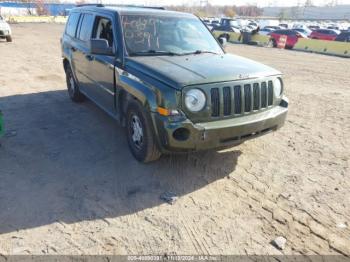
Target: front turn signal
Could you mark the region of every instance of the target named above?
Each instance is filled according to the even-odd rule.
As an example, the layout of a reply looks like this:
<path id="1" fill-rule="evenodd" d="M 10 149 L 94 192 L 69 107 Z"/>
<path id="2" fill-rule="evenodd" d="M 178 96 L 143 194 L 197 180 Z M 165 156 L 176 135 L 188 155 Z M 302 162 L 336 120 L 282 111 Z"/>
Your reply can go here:
<path id="1" fill-rule="evenodd" d="M 177 115 L 179 114 L 179 111 L 177 110 L 170 110 L 165 108 L 159 107 L 158 106 L 157 111 L 160 115 L 166 116 L 170 116 Z"/>

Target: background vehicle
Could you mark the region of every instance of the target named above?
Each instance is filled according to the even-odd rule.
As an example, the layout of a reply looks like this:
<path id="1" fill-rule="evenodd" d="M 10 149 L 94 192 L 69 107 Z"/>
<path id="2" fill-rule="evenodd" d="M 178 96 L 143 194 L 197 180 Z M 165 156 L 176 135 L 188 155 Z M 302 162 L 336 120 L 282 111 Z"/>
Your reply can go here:
<path id="1" fill-rule="evenodd" d="M 230 32 L 240 33 L 241 28 L 239 26 L 238 22 L 236 20 L 227 18 L 222 18 L 224 19 L 221 19 L 220 25 L 215 26 L 214 29 L 219 31 L 223 31 Z"/>
<path id="2" fill-rule="evenodd" d="M 328 26 L 327 29 L 335 30 L 339 31 L 340 29 L 340 27 L 338 26 Z"/>
<path id="3" fill-rule="evenodd" d="M 294 46 L 297 42 L 299 38 L 307 38 L 306 36 L 299 32 L 292 30 L 278 30 L 274 31 L 269 34 L 271 37 L 273 42 L 273 46 L 276 47 L 282 35 L 283 36 L 287 36 L 286 47 L 287 48 L 293 48 Z"/>
<path id="4" fill-rule="evenodd" d="M 316 30 L 321 29 L 321 27 L 317 25 L 311 25 L 307 27 L 312 31 Z"/>
<path id="5" fill-rule="evenodd" d="M 259 26 L 258 23 L 254 22 L 255 21 L 250 21 L 248 24 L 248 26 L 250 26 L 254 29 L 255 29 Z"/>
<path id="6" fill-rule="evenodd" d="M 6 39 L 7 42 L 12 42 L 12 36 L 11 29 L 8 23 L 4 20 L 2 16 L 0 16 L 0 38 Z"/>
<path id="7" fill-rule="evenodd" d="M 319 29 L 312 32 L 309 37 L 313 39 L 327 40 L 331 41 L 335 40 L 338 34 L 335 30 L 327 29 Z"/>
<path id="8" fill-rule="evenodd" d="M 313 31 L 307 28 L 294 28 L 293 30 L 297 31 L 308 37 L 310 36 Z"/>
<path id="9" fill-rule="evenodd" d="M 211 22 L 209 19 L 203 19 L 202 21 L 206 24 L 208 25 L 212 23 Z"/>
<path id="10" fill-rule="evenodd" d="M 96 7 L 87 6 L 72 9 L 61 40 L 63 61 L 69 97 L 76 102 L 82 102 L 86 96 L 125 126 L 127 140 L 131 152 L 136 159 L 142 162 L 148 162 L 158 159 L 162 153 L 195 151 L 240 144 L 246 140 L 277 130 L 284 124 L 288 109 L 288 101 L 283 95 L 283 82 L 281 72 L 251 60 L 225 53 L 222 47 L 200 20 L 195 15 L 151 8 L 129 7 Z"/>
<path id="11" fill-rule="evenodd" d="M 278 26 L 265 26 L 264 29 L 266 29 L 279 30 L 284 29 L 282 27 Z"/>
<path id="12" fill-rule="evenodd" d="M 260 30 L 259 31 L 258 33 L 262 35 L 268 35 L 272 32 L 276 30 L 269 28 L 264 28 Z"/>
<path id="13" fill-rule="evenodd" d="M 218 26 L 220 25 L 220 21 L 218 20 L 212 20 L 211 25 L 214 29 Z"/>
<path id="14" fill-rule="evenodd" d="M 350 32 L 344 32 L 340 34 L 335 38 L 335 41 L 344 42 L 350 42 Z"/>

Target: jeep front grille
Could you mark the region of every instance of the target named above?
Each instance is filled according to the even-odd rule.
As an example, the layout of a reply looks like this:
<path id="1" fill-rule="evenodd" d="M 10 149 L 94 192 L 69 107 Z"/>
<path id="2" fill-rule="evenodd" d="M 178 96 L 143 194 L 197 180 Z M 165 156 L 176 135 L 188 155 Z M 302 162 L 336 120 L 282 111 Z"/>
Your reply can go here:
<path id="1" fill-rule="evenodd" d="M 273 84 L 271 80 L 267 82 L 229 86 L 225 86 L 221 88 L 214 87 L 210 90 L 211 110 L 211 116 L 214 117 L 238 115 L 251 112 L 260 110 L 265 109 L 273 104 Z"/>

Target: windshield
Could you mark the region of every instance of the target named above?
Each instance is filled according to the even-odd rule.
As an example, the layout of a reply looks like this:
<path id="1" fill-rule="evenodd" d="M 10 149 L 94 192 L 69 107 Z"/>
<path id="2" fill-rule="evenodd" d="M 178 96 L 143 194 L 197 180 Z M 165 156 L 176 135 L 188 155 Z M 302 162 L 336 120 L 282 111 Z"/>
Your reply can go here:
<path id="1" fill-rule="evenodd" d="M 198 18 L 179 17 L 136 15 L 124 15 L 122 18 L 122 24 L 126 48 L 130 56 L 137 55 L 184 55 L 192 53 L 196 53 L 197 54 L 207 52 L 221 54 L 223 54 L 222 49 L 208 30 Z"/>

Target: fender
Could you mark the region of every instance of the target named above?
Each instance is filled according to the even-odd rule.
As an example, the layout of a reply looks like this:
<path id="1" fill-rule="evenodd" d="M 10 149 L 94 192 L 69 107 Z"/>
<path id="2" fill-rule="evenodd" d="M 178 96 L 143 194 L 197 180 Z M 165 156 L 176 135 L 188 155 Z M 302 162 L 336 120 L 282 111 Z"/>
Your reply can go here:
<path id="1" fill-rule="evenodd" d="M 150 112 L 156 112 L 158 106 L 155 92 L 152 87 L 145 83 L 140 79 L 133 75 L 123 70 L 116 68 L 119 74 L 119 81 L 116 81 L 116 85 L 119 85 L 119 90 L 118 99 L 120 94 L 120 89 L 124 90 L 129 94 L 133 96 L 140 101 L 143 106 Z"/>

